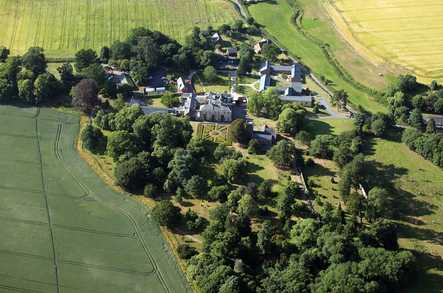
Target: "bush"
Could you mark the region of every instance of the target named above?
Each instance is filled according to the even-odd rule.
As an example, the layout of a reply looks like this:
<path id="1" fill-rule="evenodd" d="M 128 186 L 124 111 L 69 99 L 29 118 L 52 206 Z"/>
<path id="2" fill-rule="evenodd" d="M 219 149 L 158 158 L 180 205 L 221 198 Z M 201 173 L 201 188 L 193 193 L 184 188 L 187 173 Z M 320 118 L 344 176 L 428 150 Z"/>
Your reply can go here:
<path id="1" fill-rule="evenodd" d="M 177 252 L 180 258 L 183 259 L 189 259 L 193 256 L 197 254 L 197 250 L 193 247 L 192 247 L 187 244 L 180 244 L 177 248 Z"/>

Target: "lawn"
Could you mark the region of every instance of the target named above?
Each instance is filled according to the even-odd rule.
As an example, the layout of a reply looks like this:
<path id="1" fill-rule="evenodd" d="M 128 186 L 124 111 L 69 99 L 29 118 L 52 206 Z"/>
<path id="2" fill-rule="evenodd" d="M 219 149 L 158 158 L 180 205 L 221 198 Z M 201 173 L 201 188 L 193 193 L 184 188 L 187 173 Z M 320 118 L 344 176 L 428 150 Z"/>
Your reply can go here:
<path id="1" fill-rule="evenodd" d="M 375 63 L 391 62 L 403 66 L 429 81 L 433 79 L 443 80 L 443 58 L 440 53 L 443 48 L 443 39 L 439 36 L 443 31 L 441 24 L 441 16 L 443 8 L 439 0 L 416 1 L 404 0 L 389 1 L 379 0 L 337 0 L 327 6 L 331 16 L 335 22 L 336 26 L 357 51 Z M 377 13 L 373 14 L 376 9 Z"/>
<path id="2" fill-rule="evenodd" d="M 11 48 L 14 54 L 20 54 L 32 46 L 39 46 L 44 48 L 50 57 L 72 57 L 76 51 L 82 48 L 91 48 L 99 50 L 103 46 L 109 46 L 113 41 L 125 39 L 132 28 L 139 27 L 147 27 L 153 30 L 158 30 L 182 42 L 195 26 L 205 28 L 210 25 L 216 27 L 224 23 L 231 22 L 239 16 L 231 3 L 225 0 L 135 0 L 131 1 L 109 0 L 92 1 L 88 0 L 74 0 L 56 1 L 50 0 L 30 1 L 0 0 L 0 26 L 4 28 L 0 33 L 0 44 Z"/>
<path id="3" fill-rule="evenodd" d="M 0 158 L 1 166 L 0 199 L 2 207 L 0 211 L 2 240 L 0 244 L 0 287 L 6 292 L 155 292 L 188 292 L 188 288 L 165 242 L 157 225 L 150 217 L 147 208 L 125 195 L 114 191 L 102 182 L 81 158 L 74 147 L 79 128 L 79 116 L 47 109 L 19 108 L 0 106 Z"/>
<path id="4" fill-rule="evenodd" d="M 303 62 L 310 67 L 313 72 L 319 75 L 323 75 L 334 82 L 334 87 L 338 89 L 343 89 L 348 92 L 350 96 L 350 100 L 353 104 L 360 105 L 369 110 L 374 112 L 381 111 L 386 111 L 386 109 L 365 93 L 357 89 L 339 76 L 335 68 L 328 60 L 319 46 L 306 37 L 298 31 L 292 21 L 293 9 L 289 4 L 287 0 L 276 0 L 275 3 L 261 3 L 249 6 L 249 11 L 256 20 L 265 27 L 266 31 L 270 34 L 293 55 L 298 57 Z"/>
<path id="5" fill-rule="evenodd" d="M 353 120 L 349 119 L 341 118 L 325 118 L 323 119 L 310 119 L 306 126 L 306 130 L 312 134 L 316 135 L 323 134 L 329 134 L 338 135 L 344 132 L 349 131 L 353 129 Z"/>

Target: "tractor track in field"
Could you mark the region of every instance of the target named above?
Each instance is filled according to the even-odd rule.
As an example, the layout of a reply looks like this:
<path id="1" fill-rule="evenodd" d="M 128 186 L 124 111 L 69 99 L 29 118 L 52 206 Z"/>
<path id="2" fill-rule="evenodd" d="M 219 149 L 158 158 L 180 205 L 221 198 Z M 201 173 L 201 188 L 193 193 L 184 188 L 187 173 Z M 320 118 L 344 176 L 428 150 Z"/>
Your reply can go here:
<path id="1" fill-rule="evenodd" d="M 87 263 L 83 262 L 68 260 L 61 260 L 62 263 L 65 264 L 73 265 L 92 269 L 96 269 L 106 271 L 129 274 L 134 275 L 148 276 L 153 274 L 154 272 L 155 274 L 155 270 L 153 269 L 150 271 L 143 272 L 135 270 L 128 269 L 124 269 L 117 267 L 113 266 L 101 265 Z"/>
<path id="2" fill-rule="evenodd" d="M 127 217 L 131 224 L 137 237 L 137 239 L 142 246 L 146 256 L 150 263 L 153 268 L 153 273 L 155 273 L 162 286 L 166 292 L 171 292 L 171 291 L 164 278 L 162 273 L 159 268 L 154 258 L 150 252 L 148 247 L 145 242 L 143 238 L 136 220 L 134 218 L 128 211 L 118 205 L 117 207 L 120 213 Z M 56 138 L 53 145 L 53 150 L 57 159 L 61 161 L 64 168 L 72 177 L 75 182 L 82 188 L 87 196 L 92 196 L 92 191 L 85 185 L 80 182 L 69 170 L 66 166 L 62 153 L 60 146 L 60 141 L 62 137 L 63 127 L 63 123 L 59 122 L 56 133 Z M 114 211 L 116 207 L 111 205 L 111 207 Z M 103 204 L 108 205 L 108 204 L 102 201 Z"/>
<path id="3" fill-rule="evenodd" d="M 65 225 L 53 224 L 58 228 L 73 231 L 83 232 L 88 233 L 99 235 L 104 235 L 114 237 L 123 238 L 127 238 L 136 239 L 134 235 L 121 233 L 110 232 L 93 229 L 75 226 L 69 226 Z"/>
<path id="4" fill-rule="evenodd" d="M 60 293 L 59 269 L 57 259 L 55 244 L 53 227 L 49 205 L 48 196 L 46 190 L 46 186 L 44 170 L 43 165 L 43 159 L 41 151 L 40 139 L 38 133 L 39 133 L 38 118 L 38 114 L 35 118 L 35 130 L 37 138 L 36 139 L 38 152 L 40 163 L 40 171 L 41 179 L 43 194 L 48 221 L 48 227 L 51 241 L 51 245 L 53 257 L 53 262 L 55 274 L 56 288 L 56 293 Z"/>
<path id="5" fill-rule="evenodd" d="M 48 225 L 48 223 L 46 222 L 30 220 L 19 219 L 15 218 L 9 217 L 0 216 L 0 219 L 4 221 L 14 222 L 18 223 L 22 223 L 31 225 L 42 226 Z"/>

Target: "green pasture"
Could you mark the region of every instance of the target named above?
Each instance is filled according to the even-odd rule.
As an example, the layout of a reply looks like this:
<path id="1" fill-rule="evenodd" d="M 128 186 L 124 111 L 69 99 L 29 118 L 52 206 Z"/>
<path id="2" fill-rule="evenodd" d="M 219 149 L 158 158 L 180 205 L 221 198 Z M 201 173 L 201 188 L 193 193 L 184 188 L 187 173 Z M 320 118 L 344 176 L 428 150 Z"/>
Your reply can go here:
<path id="1" fill-rule="evenodd" d="M 251 14 L 265 29 L 272 36 L 293 55 L 301 59 L 302 62 L 309 66 L 312 71 L 318 75 L 322 75 L 334 82 L 333 86 L 338 89 L 343 89 L 348 92 L 350 96 L 349 100 L 354 104 L 362 106 L 368 110 L 375 112 L 385 111 L 385 108 L 364 92 L 359 90 L 341 78 L 332 64 L 330 63 L 320 47 L 298 31 L 292 21 L 293 9 L 289 4 L 287 0 L 278 0 L 270 2 L 265 2 L 248 6 Z"/>
<path id="2" fill-rule="evenodd" d="M 147 27 L 153 30 L 158 30 L 182 42 L 195 26 L 205 28 L 210 25 L 215 27 L 224 23 L 231 22 L 238 16 L 233 6 L 229 1 L 221 0 L 137 0 L 130 1 L 110 0 L 73 0 L 57 1 L 51 0 L 29 1 L 0 0 L 0 26 L 4 29 L 0 30 L 0 44 L 11 48 L 14 53 L 22 53 L 32 46 L 39 46 L 44 48 L 50 57 L 69 57 L 82 48 L 88 48 L 99 49 L 103 46 L 109 46 L 113 41 L 125 39 L 132 28 L 139 27 Z"/>
<path id="3" fill-rule="evenodd" d="M 79 119 L 77 115 L 58 112 L 49 109 L 19 108 L 0 106 L 0 212 L 2 240 L 0 244 L 0 292 L 58 292 L 75 293 L 92 292 L 96 293 L 147 292 L 186 292 L 190 291 L 158 227 L 150 217 L 149 211 L 142 205 L 123 194 L 116 193 L 105 185 L 78 155 L 74 142 L 79 130 Z"/>

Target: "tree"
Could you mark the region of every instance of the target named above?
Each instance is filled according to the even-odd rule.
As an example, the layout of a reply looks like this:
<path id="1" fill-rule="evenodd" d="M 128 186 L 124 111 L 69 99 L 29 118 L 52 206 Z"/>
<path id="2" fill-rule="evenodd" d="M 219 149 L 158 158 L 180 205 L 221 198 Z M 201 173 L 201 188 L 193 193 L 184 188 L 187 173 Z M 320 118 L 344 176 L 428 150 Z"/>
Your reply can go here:
<path id="1" fill-rule="evenodd" d="M 408 121 L 409 124 L 414 127 L 418 129 L 418 130 L 422 130 L 424 126 L 424 122 L 422 114 L 420 110 L 418 109 L 413 109 L 415 110 L 411 111 Z"/>
<path id="2" fill-rule="evenodd" d="M 219 185 L 221 186 L 214 186 L 209 190 L 208 195 L 209 199 L 216 201 L 225 202 L 229 193 L 230 190 L 228 186 L 224 185 Z"/>
<path id="3" fill-rule="evenodd" d="M 7 48 L 3 46 L 0 46 L 0 62 L 5 62 L 8 57 L 10 53 L 10 50 Z"/>
<path id="4" fill-rule="evenodd" d="M 274 146 L 270 149 L 268 153 L 268 157 L 273 161 L 275 165 L 281 168 L 285 168 L 302 167 L 303 163 L 303 159 L 301 154 L 299 150 L 290 142 L 286 140 L 281 140 Z"/>
<path id="5" fill-rule="evenodd" d="M 248 100 L 248 110 L 252 113 L 257 116 L 262 117 L 273 119 L 277 119 L 280 113 L 283 106 L 283 103 L 279 97 L 279 92 L 271 88 L 262 93 L 256 93 L 251 95 Z"/>
<path id="6" fill-rule="evenodd" d="M 386 124 L 384 120 L 382 119 L 377 119 L 371 123 L 371 129 L 375 136 L 379 137 L 383 137 L 385 134 L 387 130 Z"/>
<path id="7" fill-rule="evenodd" d="M 80 72 L 85 68 L 89 66 L 98 62 L 98 58 L 96 53 L 94 50 L 90 49 L 82 49 L 76 53 L 75 56 L 75 66 L 77 71 Z"/>
<path id="8" fill-rule="evenodd" d="M 241 181 L 240 175 L 243 173 L 246 167 L 246 162 L 242 159 L 238 160 L 232 159 L 227 159 L 223 161 L 222 166 L 222 173 L 224 177 L 228 182 L 232 183 Z"/>
<path id="9" fill-rule="evenodd" d="M 176 107 L 180 105 L 180 98 L 175 95 L 171 93 L 167 93 L 161 96 L 161 103 L 167 107 L 170 108 Z"/>
<path id="10" fill-rule="evenodd" d="M 36 76 L 45 72 L 47 67 L 47 63 L 46 58 L 44 54 L 44 50 L 42 48 L 38 47 L 32 47 L 28 49 L 28 50 L 22 57 L 22 63 L 25 68 L 31 70 Z"/>
<path id="11" fill-rule="evenodd" d="M 99 105 L 98 92 L 98 88 L 97 84 L 94 80 L 90 79 L 83 79 L 73 88 L 72 93 L 73 98 L 72 101 L 73 106 L 77 107 L 82 111 L 88 114 L 91 114 L 94 108 Z"/>
<path id="12" fill-rule="evenodd" d="M 278 128 L 281 132 L 286 133 L 293 135 L 296 135 L 299 130 L 303 127 L 305 118 L 305 113 L 303 109 L 298 110 L 288 107 L 282 111 L 278 118 Z"/>
<path id="13" fill-rule="evenodd" d="M 206 66 L 203 72 L 203 76 L 205 80 L 209 82 L 213 82 L 216 81 L 217 77 L 217 73 L 214 67 L 212 66 Z"/>
<path id="14" fill-rule="evenodd" d="M 233 140 L 235 142 L 239 143 L 243 145 L 247 145 L 252 136 L 251 128 L 250 127 L 247 123 L 245 119 L 241 118 L 233 121 L 229 127 L 229 134 Z"/>
<path id="15" fill-rule="evenodd" d="M 146 156 L 144 155 L 138 155 L 140 156 L 130 157 L 129 159 L 117 162 L 114 173 L 115 173 L 115 177 L 118 184 L 128 190 L 133 192 L 138 191 L 144 187 L 149 175 L 149 166 L 147 166 L 148 162 L 145 162 Z"/>
<path id="16" fill-rule="evenodd" d="M 426 126 L 426 132 L 432 134 L 432 133 L 436 133 L 436 124 L 434 119 L 429 119 Z"/>
<path id="17" fill-rule="evenodd" d="M 377 187 L 374 187 L 369 191 L 368 196 L 366 211 L 366 216 L 369 221 L 373 221 L 379 218 L 389 218 L 393 216 L 395 207 L 394 206 L 392 198 L 389 192 L 385 189 Z"/>
<path id="18" fill-rule="evenodd" d="M 158 65 L 161 59 L 160 52 L 158 47 L 154 40 L 150 37 L 143 37 L 138 40 L 137 44 L 134 49 L 137 57 L 137 59 L 141 60 L 146 67 L 150 69 L 156 68 Z"/>
<path id="19" fill-rule="evenodd" d="M 251 139 L 249 142 L 248 147 L 248 153 L 251 154 L 257 154 L 259 153 L 261 148 L 261 144 L 260 144 L 259 140 L 255 139 Z"/>
<path id="20" fill-rule="evenodd" d="M 99 88 L 103 88 L 104 85 L 106 80 L 106 74 L 102 65 L 97 63 L 96 64 L 92 64 L 86 67 L 81 71 L 81 75 L 82 75 L 84 79 L 90 79 L 95 80 Z"/>
<path id="21" fill-rule="evenodd" d="M 108 155 L 112 157 L 116 161 L 124 154 L 128 154 L 132 155 L 136 154 L 139 150 L 133 135 L 125 131 L 114 131 L 109 137 L 107 148 Z"/>
<path id="22" fill-rule="evenodd" d="M 81 134 L 81 139 L 83 147 L 95 154 L 102 154 L 106 150 L 107 138 L 105 137 L 100 129 L 90 124 L 88 124 L 83 130 Z"/>
<path id="23" fill-rule="evenodd" d="M 134 129 L 135 121 L 140 117 L 144 115 L 144 114 L 140 106 L 135 104 L 136 105 L 131 105 L 125 106 L 115 114 L 114 119 L 114 123 L 116 131 L 117 130 L 122 130 L 130 132 Z"/>
<path id="24" fill-rule="evenodd" d="M 126 59 L 130 59 L 131 55 L 131 46 L 130 44 L 126 42 L 117 41 L 113 43 L 110 49 L 112 59 L 119 60 Z"/>
<path id="25" fill-rule="evenodd" d="M 35 101 L 34 92 L 34 85 L 32 80 L 30 79 L 24 79 L 18 81 L 18 96 L 22 101 L 30 103 L 34 101 Z"/>
<path id="26" fill-rule="evenodd" d="M 271 254 L 272 250 L 274 246 L 273 242 L 273 238 L 274 234 L 272 222 L 269 220 L 265 220 L 263 223 L 262 228 L 258 231 L 257 236 L 257 246 L 259 250 L 262 255 L 266 255 Z"/>
<path id="27" fill-rule="evenodd" d="M 439 114 L 443 114 L 443 97 L 439 97 L 441 98 L 438 98 L 434 104 L 434 112 Z"/>
<path id="28" fill-rule="evenodd" d="M 335 137 L 331 135 L 317 135 L 313 141 L 311 141 L 311 145 L 309 150 L 309 154 L 316 157 L 324 159 L 332 159 L 333 153 L 333 148 L 332 148 L 335 144 Z"/>
<path id="29" fill-rule="evenodd" d="M 259 208 L 256 201 L 255 200 L 250 194 L 245 194 L 238 202 L 237 212 L 242 216 L 253 217 L 257 215 L 259 210 Z"/>
<path id="30" fill-rule="evenodd" d="M 49 73 L 43 73 L 38 76 L 34 83 L 34 94 L 36 98 L 37 103 L 50 101 L 48 100 L 51 98 L 55 98 L 59 93 L 59 88 L 60 88 L 58 80 L 51 74 Z"/>
<path id="31" fill-rule="evenodd" d="M 108 62 L 110 58 L 110 51 L 109 47 L 105 46 L 101 48 L 100 52 L 99 59 L 101 63 L 108 63 Z"/>
<path id="32" fill-rule="evenodd" d="M 268 44 L 265 44 L 262 49 L 262 54 L 265 58 L 271 62 L 275 62 L 277 60 L 278 56 L 280 53 L 280 49 L 272 43 Z"/>
<path id="33" fill-rule="evenodd" d="M 193 175 L 187 182 L 185 186 L 185 191 L 190 195 L 194 197 L 194 198 L 205 197 L 207 192 L 208 187 L 207 182 L 205 179 L 200 176 L 196 175 Z"/>
<path id="34" fill-rule="evenodd" d="M 68 93 L 70 92 L 72 88 L 76 81 L 76 76 L 75 78 L 73 67 L 70 63 L 63 63 L 62 65 L 57 68 L 57 70 L 59 73 L 61 82 L 62 82 L 65 92 Z"/>
<path id="35" fill-rule="evenodd" d="M 167 200 L 163 200 L 160 202 L 153 208 L 152 213 L 153 216 L 160 225 L 165 226 L 171 229 L 172 228 L 180 221 L 181 217 L 180 210 L 179 208 L 174 206 L 171 201 Z"/>
<path id="36" fill-rule="evenodd" d="M 309 146 L 311 143 L 312 139 L 313 139 L 311 134 L 309 132 L 302 130 L 297 133 L 296 138 L 298 140 L 304 144 Z"/>
<path id="37" fill-rule="evenodd" d="M 198 253 L 196 249 L 194 247 L 190 246 L 187 244 L 180 244 L 177 248 L 177 252 L 178 254 L 181 259 L 190 259 L 190 258 Z"/>

